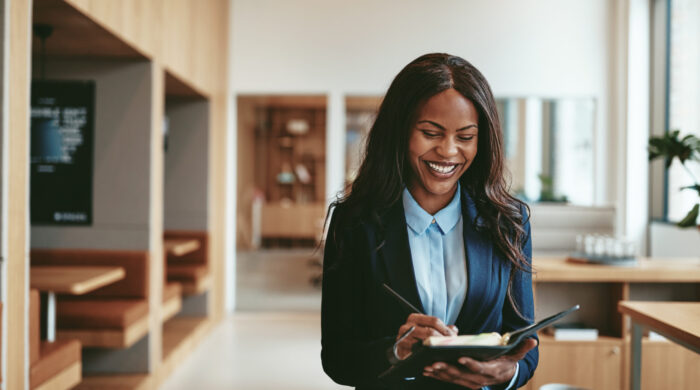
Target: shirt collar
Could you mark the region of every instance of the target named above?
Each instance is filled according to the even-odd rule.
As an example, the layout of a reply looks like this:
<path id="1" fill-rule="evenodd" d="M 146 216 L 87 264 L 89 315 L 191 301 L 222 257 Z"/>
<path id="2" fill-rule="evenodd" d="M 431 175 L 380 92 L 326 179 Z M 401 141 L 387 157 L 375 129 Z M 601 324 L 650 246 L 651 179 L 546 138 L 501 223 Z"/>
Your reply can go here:
<path id="1" fill-rule="evenodd" d="M 421 234 L 426 231 L 434 219 L 443 234 L 447 233 L 453 229 L 456 224 L 461 220 L 461 189 L 458 181 L 458 186 L 453 198 L 447 206 L 437 212 L 434 216 L 425 211 L 417 202 L 413 197 L 408 189 L 405 187 L 402 195 L 406 221 L 408 226 L 417 234 Z"/>

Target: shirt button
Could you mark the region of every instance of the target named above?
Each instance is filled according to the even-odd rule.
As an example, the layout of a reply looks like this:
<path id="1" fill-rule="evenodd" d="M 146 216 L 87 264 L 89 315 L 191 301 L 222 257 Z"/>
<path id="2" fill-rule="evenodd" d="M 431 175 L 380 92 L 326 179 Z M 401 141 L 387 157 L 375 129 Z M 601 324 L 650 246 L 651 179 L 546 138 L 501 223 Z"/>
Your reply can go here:
<path id="1" fill-rule="evenodd" d="M 431 224 L 435 224 L 436 222 L 436 220 L 434 219 L 432 219 Z"/>

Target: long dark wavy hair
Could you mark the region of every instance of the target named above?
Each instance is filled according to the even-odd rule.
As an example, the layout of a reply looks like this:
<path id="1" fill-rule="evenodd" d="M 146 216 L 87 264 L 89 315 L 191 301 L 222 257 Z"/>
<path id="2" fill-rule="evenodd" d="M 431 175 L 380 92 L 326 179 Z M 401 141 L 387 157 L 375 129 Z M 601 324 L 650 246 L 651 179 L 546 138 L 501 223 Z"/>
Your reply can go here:
<path id="1" fill-rule="evenodd" d="M 420 105 L 433 96 L 451 87 L 472 102 L 478 113 L 478 141 L 477 154 L 471 165 L 459 179 L 462 186 L 470 194 L 477 208 L 478 229 L 489 237 L 512 265 L 508 287 L 508 298 L 519 313 L 510 290 L 516 270 L 530 272 L 531 264 L 523 252 L 523 246 L 528 238 L 524 226 L 529 215 L 529 207 L 509 194 L 504 158 L 502 132 L 492 91 L 484 76 L 472 65 L 460 57 L 442 53 L 433 53 L 421 56 L 405 66 L 392 82 L 384 98 L 368 137 L 364 157 L 356 178 L 346 189 L 346 194 L 330 205 L 329 212 L 342 204 L 343 213 L 334 217 L 339 219 L 337 226 L 343 226 L 359 216 L 366 221 L 376 224 L 381 232 L 381 216 L 401 199 L 402 192 L 413 172 L 407 157 L 409 137 Z"/>

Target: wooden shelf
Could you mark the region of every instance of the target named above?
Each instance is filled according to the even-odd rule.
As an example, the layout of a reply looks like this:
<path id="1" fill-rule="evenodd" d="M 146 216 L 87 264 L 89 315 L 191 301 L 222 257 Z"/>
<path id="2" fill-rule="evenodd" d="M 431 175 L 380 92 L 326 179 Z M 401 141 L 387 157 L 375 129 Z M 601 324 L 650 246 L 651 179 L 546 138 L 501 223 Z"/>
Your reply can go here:
<path id="1" fill-rule="evenodd" d="M 363 96 L 357 95 L 350 96 L 346 96 L 345 101 L 346 111 L 372 111 L 376 112 L 379 108 L 383 99 L 383 96 L 367 95 Z"/>
<path id="2" fill-rule="evenodd" d="M 265 107 L 272 106 L 288 108 L 321 108 L 325 109 L 327 105 L 327 97 L 324 95 L 239 95 L 239 99 L 242 99 L 251 104 L 257 107 Z"/>

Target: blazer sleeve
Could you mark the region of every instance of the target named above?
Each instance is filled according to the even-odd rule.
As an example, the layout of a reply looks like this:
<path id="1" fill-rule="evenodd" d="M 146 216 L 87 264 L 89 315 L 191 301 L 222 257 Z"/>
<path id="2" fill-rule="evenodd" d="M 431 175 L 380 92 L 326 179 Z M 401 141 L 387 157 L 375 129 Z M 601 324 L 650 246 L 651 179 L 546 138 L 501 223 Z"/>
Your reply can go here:
<path id="1" fill-rule="evenodd" d="M 379 385 L 378 375 L 390 366 L 385 351 L 394 343 L 394 337 L 387 337 L 371 339 L 368 334 L 372 319 L 366 317 L 366 298 L 367 290 L 372 288 L 368 283 L 370 278 L 363 269 L 368 261 L 369 248 L 363 248 L 362 240 L 357 240 L 351 229 L 338 226 L 337 219 L 339 210 L 336 208 L 330 223 L 325 245 L 323 267 L 321 324 L 322 332 L 322 345 L 321 356 L 323 368 L 327 375 L 338 384 L 353 386 Z"/>
<path id="2" fill-rule="evenodd" d="M 503 332 L 515 330 L 526 326 L 534 322 L 534 305 L 532 283 L 532 273 L 525 271 L 516 271 L 513 281 L 512 288 L 512 295 L 519 311 L 525 319 L 520 316 L 508 299 L 505 302 L 502 315 L 503 321 Z M 537 346 L 527 353 L 523 359 L 518 362 L 519 370 L 517 379 L 513 388 L 519 388 L 525 385 L 533 375 L 538 364 L 539 354 Z M 524 226 L 526 233 L 526 241 L 523 247 L 523 251 L 530 264 L 532 261 L 532 250 L 531 229 L 528 217 Z M 506 388 L 507 383 L 500 386 L 490 386 L 494 389 Z M 522 215 L 526 215 L 524 209 Z M 539 338 L 535 337 L 539 344 Z"/>

